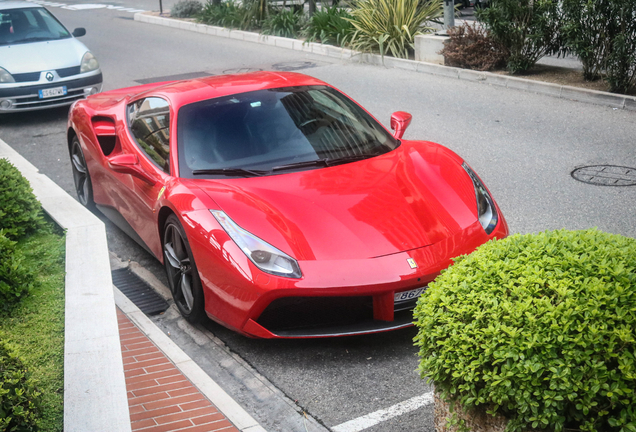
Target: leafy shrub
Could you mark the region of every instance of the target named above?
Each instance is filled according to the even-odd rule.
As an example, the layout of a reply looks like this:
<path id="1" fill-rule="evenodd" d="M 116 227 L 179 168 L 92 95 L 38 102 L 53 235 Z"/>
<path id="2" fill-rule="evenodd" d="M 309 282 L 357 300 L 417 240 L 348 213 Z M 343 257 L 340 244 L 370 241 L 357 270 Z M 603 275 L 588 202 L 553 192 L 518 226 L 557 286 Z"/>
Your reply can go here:
<path id="1" fill-rule="evenodd" d="M 270 14 L 262 23 L 262 33 L 265 34 L 283 37 L 296 38 L 300 32 L 303 24 L 303 13 L 296 13 L 290 10 L 283 10 Z"/>
<path id="2" fill-rule="evenodd" d="M 4 234 L 4 230 L 0 230 L 0 310 L 8 310 L 23 297 L 27 294 L 32 287 L 34 281 L 34 277 L 30 270 L 23 265 L 23 257 L 15 248 L 16 243 L 7 238 Z"/>
<path id="3" fill-rule="evenodd" d="M 173 17 L 182 18 L 186 18 L 193 17 L 197 15 L 202 11 L 203 7 L 202 3 L 196 0 L 180 0 L 171 7 L 170 14 Z"/>
<path id="4" fill-rule="evenodd" d="M 565 46 L 579 58 L 583 67 L 583 75 L 586 80 L 597 80 L 604 69 L 605 60 L 610 49 L 611 41 L 607 32 L 608 26 L 612 24 L 609 18 L 610 9 L 609 4 L 612 0 L 564 0 L 563 4 L 564 16 L 564 21 L 562 30 Z"/>
<path id="5" fill-rule="evenodd" d="M 612 92 L 626 93 L 636 82 L 636 0 L 615 0 L 613 3 L 614 9 L 609 18 L 613 24 L 613 28 L 615 36 L 612 40 L 610 52 L 607 59 L 606 66 L 606 80 Z"/>
<path id="6" fill-rule="evenodd" d="M 346 10 L 333 6 L 317 11 L 311 17 L 306 28 L 303 32 L 308 42 L 319 41 L 325 44 L 329 44 L 333 45 L 342 46 L 348 35 L 352 33 L 354 28 L 350 21 L 352 17 Z"/>
<path id="7" fill-rule="evenodd" d="M 41 207 L 34 195 L 28 181 L 22 176 L 19 170 L 15 167 L 6 159 L 0 159 L 0 229 L 4 229 L 4 235 L 9 238 L 13 239 L 17 239 L 34 230 L 41 224 Z"/>
<path id="8" fill-rule="evenodd" d="M 0 341 L 0 431 L 36 431 L 36 420 L 40 410 L 40 394 L 30 377 L 28 372 L 20 359 L 8 349 L 6 345 Z"/>
<path id="9" fill-rule="evenodd" d="M 491 36 L 507 48 L 510 53 L 507 66 L 510 73 L 523 73 L 531 67 L 541 58 L 547 54 L 557 53 L 561 46 L 560 28 L 562 23 L 559 0 L 491 0 L 488 8 L 477 10 L 477 16 L 486 26 L 490 31 Z"/>
<path id="10" fill-rule="evenodd" d="M 350 21 L 355 29 L 346 40 L 354 50 L 366 52 L 378 52 L 382 55 L 388 53 L 394 57 L 407 58 L 414 47 L 414 36 L 433 29 L 424 26 L 423 24 L 442 15 L 442 0 L 430 0 L 422 2 L 418 0 L 352 0 L 351 4 L 352 8 Z"/>
<path id="11" fill-rule="evenodd" d="M 482 71 L 491 70 L 505 66 L 508 55 L 506 48 L 488 35 L 486 30 L 479 26 L 475 23 L 471 26 L 464 22 L 464 25 L 454 27 L 448 30 L 449 40 L 445 41 L 444 47 L 440 53 L 444 56 L 446 65 Z"/>
<path id="12" fill-rule="evenodd" d="M 245 14 L 242 7 L 232 0 L 230 0 L 217 4 L 210 2 L 206 3 L 198 17 L 198 21 L 205 24 L 214 25 L 230 28 L 241 28 Z"/>
<path id="13" fill-rule="evenodd" d="M 503 240 L 486 243 L 470 255 L 460 257 L 430 285 L 428 290 L 419 300 L 414 314 L 419 330 L 414 342 L 420 347 L 420 376 L 431 378 L 446 400 L 454 400 L 469 409 L 479 406 L 491 414 L 498 412 L 510 419 L 506 430 L 518 431 L 533 427 L 590 431 L 632 431 L 636 425 L 636 240 L 595 230 L 575 231 L 560 230 L 531 235 L 515 235 Z"/>
<path id="14" fill-rule="evenodd" d="M 273 7 L 269 4 L 268 0 L 243 0 L 243 18 L 241 28 L 246 29 L 256 29 L 261 28 L 262 24 L 274 11 Z"/>

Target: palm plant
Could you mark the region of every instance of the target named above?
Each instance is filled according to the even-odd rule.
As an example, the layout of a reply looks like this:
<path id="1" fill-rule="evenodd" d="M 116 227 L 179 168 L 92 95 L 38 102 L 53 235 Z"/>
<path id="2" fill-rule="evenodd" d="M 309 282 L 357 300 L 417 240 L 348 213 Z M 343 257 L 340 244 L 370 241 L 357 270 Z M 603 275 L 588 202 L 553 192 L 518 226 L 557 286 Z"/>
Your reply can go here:
<path id="1" fill-rule="evenodd" d="M 294 38 L 299 34 L 304 22 L 304 17 L 302 13 L 297 13 L 290 10 L 281 10 L 283 11 L 274 12 L 262 22 L 262 33 L 264 34 L 283 37 Z"/>
<path id="2" fill-rule="evenodd" d="M 383 56 L 388 53 L 395 57 L 408 58 L 410 50 L 414 49 L 414 37 L 419 34 L 434 30 L 424 25 L 428 21 L 438 18 L 442 15 L 442 0 L 430 0 L 420 3 L 420 0 L 353 0 L 350 21 L 356 29 L 346 40 L 354 50 L 366 52 L 379 52 Z"/>
<path id="3" fill-rule="evenodd" d="M 350 20 L 352 17 L 347 11 L 336 6 L 332 6 L 316 11 L 310 19 L 306 28 L 303 32 L 308 42 L 319 41 L 322 43 L 342 46 L 347 36 L 353 32 L 354 28 Z"/>

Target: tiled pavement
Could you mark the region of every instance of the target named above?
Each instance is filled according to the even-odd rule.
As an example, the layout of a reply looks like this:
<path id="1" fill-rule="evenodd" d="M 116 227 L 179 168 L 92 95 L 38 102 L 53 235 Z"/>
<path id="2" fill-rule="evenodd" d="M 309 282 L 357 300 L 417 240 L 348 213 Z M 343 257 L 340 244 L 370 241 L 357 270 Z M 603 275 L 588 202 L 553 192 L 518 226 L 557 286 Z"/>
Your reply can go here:
<path id="1" fill-rule="evenodd" d="M 124 313 L 117 309 L 117 313 L 132 430 L 144 432 L 165 432 L 169 431 L 198 432 L 210 431 L 239 432 L 232 424 L 174 365 L 128 318 Z"/>

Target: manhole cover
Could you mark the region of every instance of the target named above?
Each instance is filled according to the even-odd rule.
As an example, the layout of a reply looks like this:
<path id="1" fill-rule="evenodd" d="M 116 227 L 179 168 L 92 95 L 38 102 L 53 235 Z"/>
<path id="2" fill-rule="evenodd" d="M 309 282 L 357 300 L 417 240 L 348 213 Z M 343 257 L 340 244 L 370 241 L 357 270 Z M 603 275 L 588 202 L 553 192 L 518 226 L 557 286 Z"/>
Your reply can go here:
<path id="1" fill-rule="evenodd" d="M 312 62 L 306 61 L 294 61 L 290 62 L 285 62 L 273 64 L 272 67 L 274 70 L 281 71 L 292 71 L 310 68 L 316 67 L 318 65 Z"/>
<path id="2" fill-rule="evenodd" d="M 636 168 L 611 165 L 591 165 L 577 168 L 571 172 L 572 177 L 576 180 L 589 184 L 605 186 L 632 186 L 636 185 Z"/>
<path id="3" fill-rule="evenodd" d="M 263 70 L 259 68 L 249 68 L 245 67 L 247 68 L 238 68 L 228 69 L 223 71 L 223 74 L 236 74 L 243 73 L 258 72 Z"/>

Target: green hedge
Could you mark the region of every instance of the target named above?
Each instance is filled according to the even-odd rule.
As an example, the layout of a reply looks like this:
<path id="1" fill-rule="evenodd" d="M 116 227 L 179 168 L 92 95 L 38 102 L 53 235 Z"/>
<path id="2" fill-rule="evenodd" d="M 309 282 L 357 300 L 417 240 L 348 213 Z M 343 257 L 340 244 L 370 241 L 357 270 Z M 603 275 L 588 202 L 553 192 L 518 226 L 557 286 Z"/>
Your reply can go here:
<path id="1" fill-rule="evenodd" d="M 22 254 L 14 248 L 16 243 L 7 238 L 4 234 L 4 230 L 0 229 L 0 311 L 7 310 L 11 308 L 23 297 L 28 294 L 33 285 L 34 277 L 30 269 L 24 266 Z"/>
<path id="2" fill-rule="evenodd" d="M 35 197 L 28 181 L 23 177 L 18 169 L 5 159 L 0 159 L 0 229 L 4 229 L 4 235 L 8 238 L 15 240 L 35 230 L 41 223 L 41 206 Z"/>
<path id="3" fill-rule="evenodd" d="M 636 431 L 636 240 L 595 230 L 575 231 L 560 230 L 531 235 L 517 235 L 484 244 L 470 255 L 461 257 L 434 282 L 419 300 L 415 311 L 416 323 L 419 330 L 414 342 L 420 347 L 420 376 L 432 379 L 446 400 L 455 400 L 468 409 L 478 406 L 490 413 L 501 413 L 510 419 L 507 430 L 518 431 L 531 427 L 557 430 L 576 429 L 587 431 Z"/>
<path id="4" fill-rule="evenodd" d="M 0 431 L 37 431 L 36 420 L 40 410 L 39 402 L 40 394 L 30 377 L 29 373 L 21 361 L 5 344 L 0 341 Z"/>

